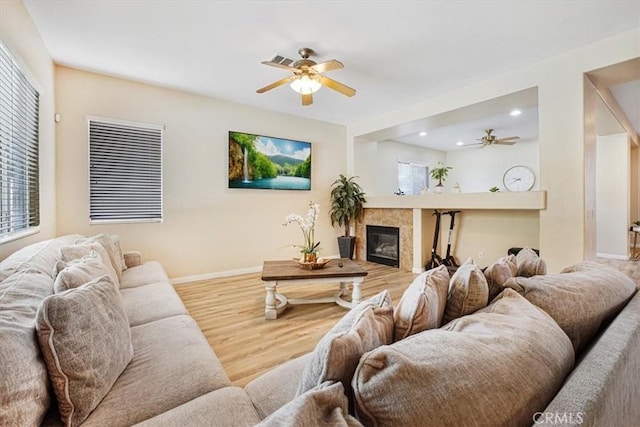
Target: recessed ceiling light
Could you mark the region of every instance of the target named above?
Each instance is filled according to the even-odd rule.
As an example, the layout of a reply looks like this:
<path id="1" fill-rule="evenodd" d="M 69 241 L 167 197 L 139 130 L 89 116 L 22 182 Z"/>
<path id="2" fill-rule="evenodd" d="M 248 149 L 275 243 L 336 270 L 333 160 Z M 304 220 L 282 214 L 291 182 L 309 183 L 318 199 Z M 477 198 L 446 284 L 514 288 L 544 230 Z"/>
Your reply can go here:
<path id="1" fill-rule="evenodd" d="M 510 112 L 511 117 L 512 116 L 519 116 L 522 112 L 522 111 L 518 109 L 515 109 Z"/>
<path id="2" fill-rule="evenodd" d="M 425 131 L 423 131 L 419 133 L 419 136 L 423 137 L 427 135 L 427 132 Z"/>
<path id="3" fill-rule="evenodd" d="M 463 141 L 460 141 L 456 142 L 457 147 L 458 146 L 460 146 L 464 145 L 464 142 Z"/>

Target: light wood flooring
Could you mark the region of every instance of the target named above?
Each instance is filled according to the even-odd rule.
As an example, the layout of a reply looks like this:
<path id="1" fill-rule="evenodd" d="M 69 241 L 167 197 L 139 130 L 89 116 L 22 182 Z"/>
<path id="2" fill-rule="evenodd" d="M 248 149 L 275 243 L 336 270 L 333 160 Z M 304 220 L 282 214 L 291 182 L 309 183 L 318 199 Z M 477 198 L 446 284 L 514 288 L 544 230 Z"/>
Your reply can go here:
<path id="1" fill-rule="evenodd" d="M 253 379 L 276 366 L 313 350 L 318 341 L 345 313 L 344 309 L 335 304 L 312 304 L 289 307 L 274 320 L 267 321 L 264 317 L 264 302 L 265 292 L 259 273 L 190 283 L 174 286 L 190 314 L 196 321 L 219 358 L 234 385 L 243 386 Z M 362 285 L 362 299 L 370 297 L 385 289 L 390 292 L 394 305 L 398 304 L 403 292 L 416 275 L 412 273 L 372 263 L 357 262 L 369 272 Z M 326 296 L 333 292 L 333 286 L 324 285 L 282 286 L 277 290 L 292 298 Z M 598 260 L 617 268 L 634 279 L 640 288 L 640 261 L 633 261 Z"/>

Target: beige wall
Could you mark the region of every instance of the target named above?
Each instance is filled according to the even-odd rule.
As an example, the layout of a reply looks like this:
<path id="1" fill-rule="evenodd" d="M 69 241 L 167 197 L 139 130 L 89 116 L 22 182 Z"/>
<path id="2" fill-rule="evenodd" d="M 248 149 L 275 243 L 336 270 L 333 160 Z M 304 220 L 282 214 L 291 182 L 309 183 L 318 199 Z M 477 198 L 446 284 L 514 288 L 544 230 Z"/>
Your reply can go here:
<path id="1" fill-rule="evenodd" d="M 268 111 L 191 94 L 62 67 L 56 67 L 56 109 L 63 119 L 57 126 L 57 152 L 58 234 L 76 232 L 87 234 L 106 232 L 119 234 L 125 250 L 140 249 L 145 259 L 160 259 L 171 277 L 182 277 L 249 268 L 261 266 L 263 260 L 287 258 L 297 254 L 285 245 L 302 243 L 301 231 L 293 226 L 286 228 L 281 225 L 285 216 L 292 212 L 305 214 L 310 200 L 321 203 L 321 218 L 315 237 L 321 242 L 321 254 L 329 255 L 337 253 L 336 237 L 339 233 L 331 227 L 327 213 L 330 184 L 345 170 L 345 127 Z M 89 225 L 88 170 L 87 114 L 164 125 L 163 172 L 164 221 L 160 223 L 139 224 Z M 312 142 L 312 191 L 227 190 L 227 150 L 229 129 Z"/>
<path id="2" fill-rule="evenodd" d="M 8 0 L 1 0 L 0 5 L 0 38 L 5 45 L 17 59 L 40 94 L 40 124 L 39 129 L 40 143 L 39 147 L 40 187 L 40 233 L 4 244 L 0 248 L 0 260 L 16 250 L 34 242 L 54 237 L 56 233 L 55 190 L 55 134 L 53 117 L 54 113 L 54 68 L 53 63 L 22 1 Z"/>
<path id="3" fill-rule="evenodd" d="M 596 137 L 596 204 L 597 256 L 611 258 L 626 259 L 628 255 L 629 241 L 628 242 L 629 214 L 630 174 L 630 154 L 629 139 L 626 133 Z"/>
<path id="4" fill-rule="evenodd" d="M 410 106 L 348 125 L 347 157 L 351 163 L 347 165 L 347 170 L 353 170 L 354 143 L 360 136 L 452 110 L 532 87 L 538 86 L 540 161 L 540 189 L 547 191 L 547 209 L 540 212 L 539 227 L 539 242 L 541 251 L 548 263 L 550 272 L 554 272 L 585 258 L 585 239 L 587 224 L 585 217 L 585 161 L 583 87 L 583 76 L 585 72 L 640 56 L 640 28 L 630 31 L 495 77 L 474 85 L 458 89 L 423 101 Z"/>

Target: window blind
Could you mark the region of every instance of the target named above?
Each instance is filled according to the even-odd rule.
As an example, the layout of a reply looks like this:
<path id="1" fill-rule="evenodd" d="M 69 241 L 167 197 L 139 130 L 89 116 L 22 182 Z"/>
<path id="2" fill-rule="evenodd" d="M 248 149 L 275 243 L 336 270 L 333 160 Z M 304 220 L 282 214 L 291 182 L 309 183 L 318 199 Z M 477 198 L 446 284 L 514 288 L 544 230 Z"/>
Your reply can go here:
<path id="1" fill-rule="evenodd" d="M 0 42 L 0 240 L 9 240 L 11 236 L 37 226 L 40 222 L 39 205 L 39 93 L 30 83 L 25 75 L 4 45 Z"/>
<path id="2" fill-rule="evenodd" d="M 162 127 L 154 125 L 139 125 L 125 124 L 105 119 L 89 119 L 90 186 L 90 222 L 117 222 L 160 221 L 162 217 Z"/>
<path id="3" fill-rule="evenodd" d="M 411 195 L 419 195 L 424 190 L 428 189 L 428 168 L 423 165 L 406 162 L 398 162 L 398 187 L 404 194 Z"/>

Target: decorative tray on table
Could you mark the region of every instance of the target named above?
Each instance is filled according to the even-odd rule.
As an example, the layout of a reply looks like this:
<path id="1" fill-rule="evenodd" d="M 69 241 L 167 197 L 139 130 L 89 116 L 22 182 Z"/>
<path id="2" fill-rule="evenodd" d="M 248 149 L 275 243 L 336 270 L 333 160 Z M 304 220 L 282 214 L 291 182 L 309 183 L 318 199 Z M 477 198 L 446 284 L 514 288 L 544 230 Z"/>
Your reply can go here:
<path id="1" fill-rule="evenodd" d="M 330 260 L 329 258 L 319 258 L 314 262 L 306 262 L 304 261 L 300 258 L 294 258 L 295 261 L 303 268 L 310 270 L 319 269 L 324 267 Z"/>

